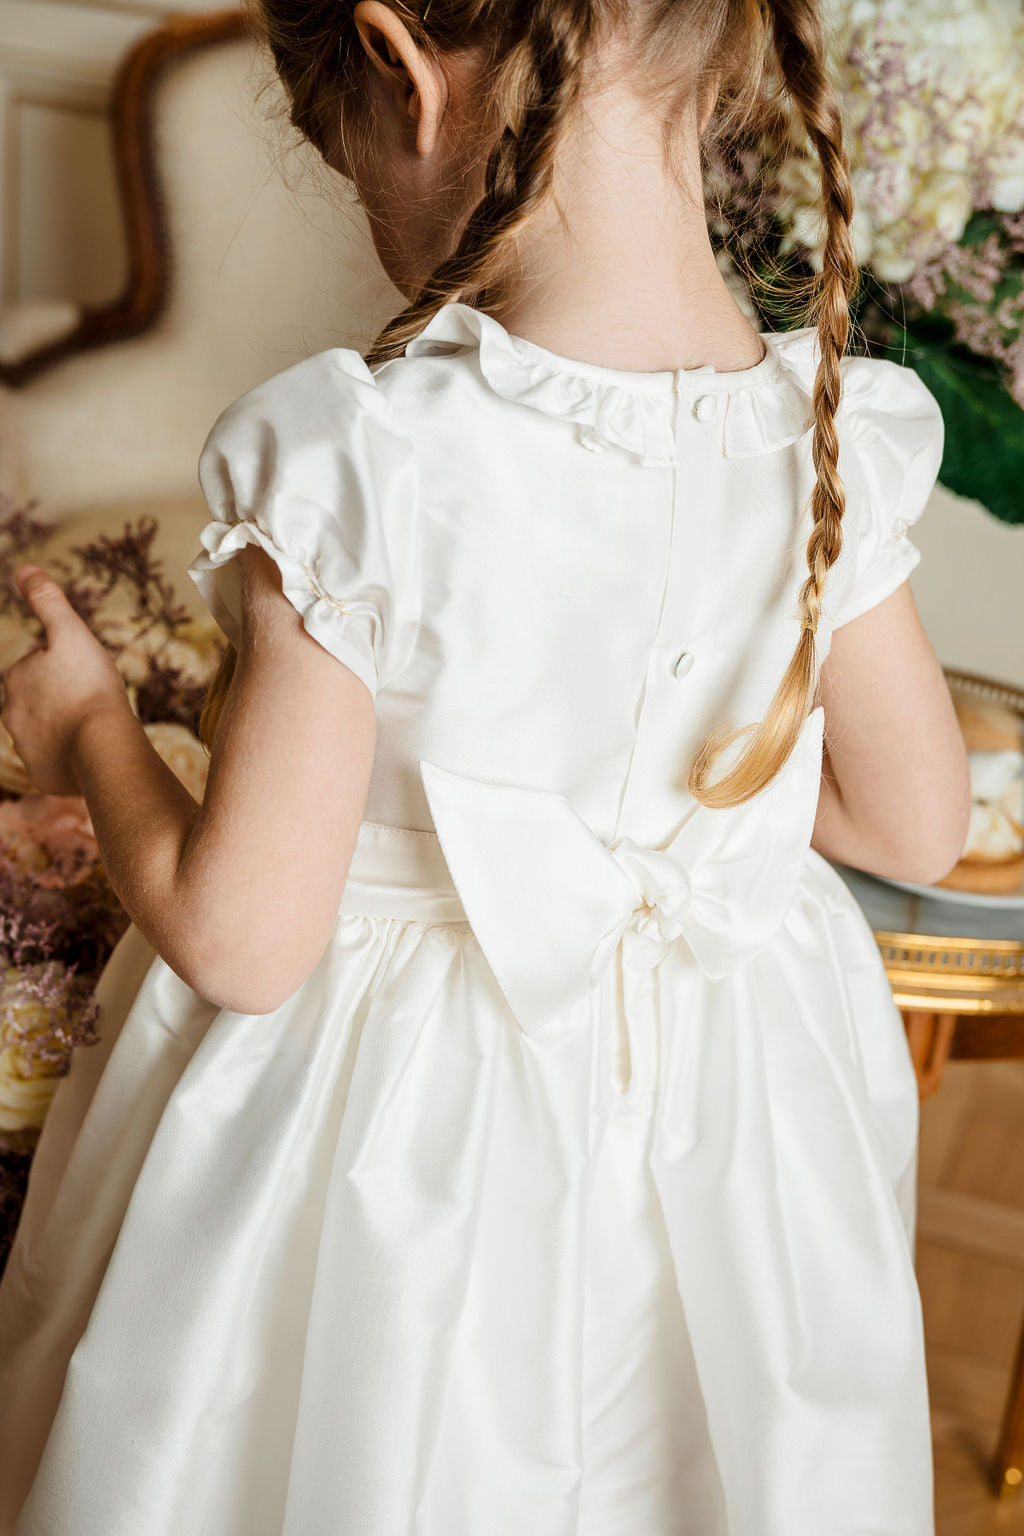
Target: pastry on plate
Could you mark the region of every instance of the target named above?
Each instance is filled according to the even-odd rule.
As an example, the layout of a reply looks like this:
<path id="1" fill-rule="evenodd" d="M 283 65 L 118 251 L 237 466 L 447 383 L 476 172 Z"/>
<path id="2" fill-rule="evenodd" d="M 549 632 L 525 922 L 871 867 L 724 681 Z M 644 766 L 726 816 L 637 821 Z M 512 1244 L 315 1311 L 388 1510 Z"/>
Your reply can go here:
<path id="1" fill-rule="evenodd" d="M 952 687 L 954 705 L 968 751 L 972 791 L 972 805 L 968 832 L 961 859 L 937 885 L 972 892 L 1007 894 L 1024 890 L 1024 718 L 1011 709 L 972 698 Z"/>

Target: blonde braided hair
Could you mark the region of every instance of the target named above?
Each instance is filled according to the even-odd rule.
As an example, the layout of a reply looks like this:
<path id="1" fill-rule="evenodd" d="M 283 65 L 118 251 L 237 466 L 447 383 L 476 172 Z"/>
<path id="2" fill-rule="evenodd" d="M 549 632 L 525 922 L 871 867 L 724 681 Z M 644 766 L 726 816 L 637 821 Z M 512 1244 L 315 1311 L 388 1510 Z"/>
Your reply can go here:
<path id="1" fill-rule="evenodd" d="M 839 445 L 835 419 L 842 393 L 842 365 L 850 330 L 850 303 L 859 279 L 850 230 L 853 199 L 839 100 L 827 68 L 828 35 L 818 0 L 772 0 L 767 9 L 772 40 L 785 85 L 819 158 L 825 231 L 821 268 L 806 311 L 805 323 L 816 325 L 820 352 L 812 396 L 813 419 L 812 458 L 816 476 L 810 500 L 813 523 L 806 550 L 809 573 L 799 592 L 800 634 L 796 650 L 762 721 L 752 728 L 717 729 L 702 748 L 689 774 L 688 789 L 701 803 L 722 807 L 743 802 L 770 783 L 788 758 L 813 702 L 817 679 L 816 635 L 829 571 L 841 552 L 845 493 L 838 469 Z M 726 746 L 750 732 L 750 740 L 729 771 L 709 784 L 709 770 Z"/>

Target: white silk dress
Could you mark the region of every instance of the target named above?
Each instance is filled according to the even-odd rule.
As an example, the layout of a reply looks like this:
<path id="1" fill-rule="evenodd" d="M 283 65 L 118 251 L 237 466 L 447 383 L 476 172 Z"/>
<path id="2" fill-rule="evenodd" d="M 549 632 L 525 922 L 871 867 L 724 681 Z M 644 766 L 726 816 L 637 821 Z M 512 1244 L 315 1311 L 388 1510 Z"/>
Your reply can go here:
<path id="1" fill-rule="evenodd" d="M 102 1044 L 78 1051 L 45 1122 L 0 1299 L 0 1534 L 20 1536 L 930 1536 L 934 1529 L 927 1383 L 913 1254 L 918 1104 L 909 1051 L 869 925 L 837 872 L 810 846 L 821 772 L 823 710 L 814 710 L 783 773 L 759 797 L 725 811 L 695 805 L 685 769 L 713 725 L 761 718 L 796 646 L 808 530 L 816 331 L 764 333 L 765 358 L 749 370 L 633 373 L 558 357 L 461 303 L 447 304 L 398 358 L 370 372 L 357 352 L 332 348 L 280 373 L 233 404 L 214 425 L 199 465 L 212 516 L 190 574 L 228 636 L 237 634 L 239 549 L 251 541 L 268 550 L 309 633 L 376 694 L 378 743 L 368 803 L 338 920 L 320 961 L 287 1003 L 262 1017 L 219 1010 L 195 993 L 129 927 L 100 980 Z M 843 554 L 830 574 L 818 644 L 897 588 L 921 557 L 907 534 L 934 486 L 944 445 L 940 408 L 912 370 L 880 359 L 846 358 L 838 424 L 846 499 Z"/>

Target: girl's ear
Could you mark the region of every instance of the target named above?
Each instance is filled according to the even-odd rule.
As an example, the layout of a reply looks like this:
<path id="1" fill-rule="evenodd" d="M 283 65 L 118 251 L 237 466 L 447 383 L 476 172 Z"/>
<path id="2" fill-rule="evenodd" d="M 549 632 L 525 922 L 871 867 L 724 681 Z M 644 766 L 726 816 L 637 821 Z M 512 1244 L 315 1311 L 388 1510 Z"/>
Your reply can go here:
<path id="1" fill-rule="evenodd" d="M 389 88 L 393 103 L 399 113 L 417 123 L 416 150 L 421 157 L 430 155 L 436 145 L 443 113 L 447 104 L 447 84 L 442 71 L 416 44 L 404 24 L 394 11 L 380 0 L 359 0 L 352 12 L 359 36 L 371 66 Z"/>
<path id="2" fill-rule="evenodd" d="M 717 104 L 721 89 L 722 78 L 720 73 L 715 75 L 707 85 L 699 109 L 699 131 L 703 135 L 707 128 Z"/>

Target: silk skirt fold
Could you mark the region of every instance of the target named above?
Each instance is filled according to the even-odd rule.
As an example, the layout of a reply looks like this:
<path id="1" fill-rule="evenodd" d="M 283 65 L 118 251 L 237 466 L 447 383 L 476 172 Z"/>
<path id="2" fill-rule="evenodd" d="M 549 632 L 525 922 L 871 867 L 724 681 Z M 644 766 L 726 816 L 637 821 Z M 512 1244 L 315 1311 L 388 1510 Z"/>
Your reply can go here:
<path id="1" fill-rule="evenodd" d="M 918 1099 L 908 1049 L 868 924 L 838 874 L 812 853 L 784 927 L 770 946 L 724 981 L 708 981 L 685 946 L 628 929 L 600 986 L 534 1036 L 518 1028 L 470 929 L 438 897 L 412 916 L 342 910 L 327 950 L 303 986 L 272 1015 L 233 1015 L 198 998 L 130 927 L 100 980 L 100 1045 L 77 1052 L 42 1130 L 21 1225 L 0 1289 L 0 1534 L 16 1536 L 628 1536 L 933 1536 L 931 1457 L 920 1301 L 912 1266 Z"/>

